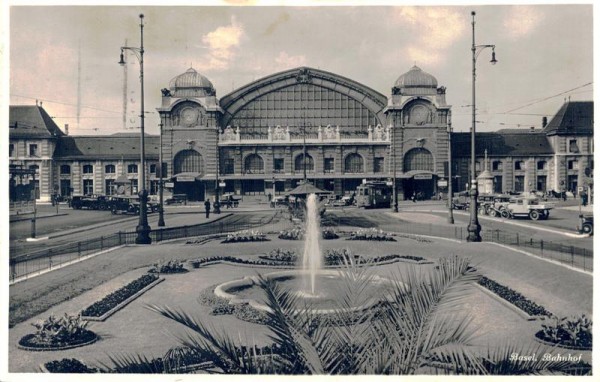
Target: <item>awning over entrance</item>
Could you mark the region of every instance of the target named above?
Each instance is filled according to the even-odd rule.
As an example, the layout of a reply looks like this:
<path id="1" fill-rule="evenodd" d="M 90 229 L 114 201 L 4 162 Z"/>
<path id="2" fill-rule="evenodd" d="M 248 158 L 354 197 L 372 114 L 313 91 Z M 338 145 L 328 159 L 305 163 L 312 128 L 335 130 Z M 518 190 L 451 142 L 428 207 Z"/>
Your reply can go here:
<path id="1" fill-rule="evenodd" d="M 400 174 L 399 178 L 403 178 L 407 179 L 409 178 L 413 178 L 417 180 L 428 180 L 433 179 L 434 174 L 430 171 L 422 170 L 412 170 L 405 173 L 401 174 Z"/>
<path id="2" fill-rule="evenodd" d="M 202 178 L 202 174 L 197 172 L 183 172 L 173 176 L 172 179 L 178 182 L 193 182 Z"/>

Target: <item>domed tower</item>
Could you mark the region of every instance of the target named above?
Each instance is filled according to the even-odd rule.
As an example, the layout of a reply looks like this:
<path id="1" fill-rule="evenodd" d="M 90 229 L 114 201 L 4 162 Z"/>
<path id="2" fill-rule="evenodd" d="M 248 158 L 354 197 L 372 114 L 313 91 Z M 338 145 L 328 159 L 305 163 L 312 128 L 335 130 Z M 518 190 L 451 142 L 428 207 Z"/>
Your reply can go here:
<path id="1" fill-rule="evenodd" d="M 438 82 L 436 78 L 415 65 L 407 72 L 399 76 L 395 82 L 391 92 L 385 112 L 387 116 L 388 125 L 392 127 L 392 168 L 400 179 L 397 183 L 398 193 L 406 199 L 420 194 L 427 198 L 436 196 L 446 190 L 448 178 L 448 158 L 449 138 L 448 129 L 450 121 L 450 106 L 446 104 L 445 93 L 447 88 L 438 86 Z"/>
<path id="2" fill-rule="evenodd" d="M 173 185 L 171 192 L 178 194 L 186 194 L 189 200 L 204 200 L 215 193 L 217 177 L 217 150 L 218 126 L 222 113 L 214 86 L 208 78 L 197 72 L 193 67 L 172 79 L 168 88 L 162 88 L 162 106 L 157 109 L 161 118 L 163 141 L 163 160 L 168 170 L 165 175 L 172 180 L 169 184 Z"/>

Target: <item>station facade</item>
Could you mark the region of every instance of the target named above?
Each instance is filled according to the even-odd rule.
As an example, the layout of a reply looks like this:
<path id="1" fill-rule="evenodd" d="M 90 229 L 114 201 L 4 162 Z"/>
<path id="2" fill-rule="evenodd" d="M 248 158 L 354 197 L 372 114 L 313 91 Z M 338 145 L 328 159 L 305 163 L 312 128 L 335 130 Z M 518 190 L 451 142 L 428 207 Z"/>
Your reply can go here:
<path id="1" fill-rule="evenodd" d="M 455 191 L 465 190 L 470 174 L 470 133 L 452 133 L 451 108 L 446 102 L 446 88 L 439 85 L 435 77 L 415 66 L 396 80 L 387 96 L 353 80 L 326 71 L 305 67 L 284 71 L 255 81 L 219 98 L 210 80 L 192 68 L 172 79 L 162 91 L 162 104 L 156 108 L 161 118 L 163 166 L 159 165 L 160 136 L 146 136 L 146 187 L 152 195 L 157 192 L 161 166 L 166 190 L 176 194 L 186 194 L 190 200 L 213 199 L 217 192 L 244 195 L 282 194 L 306 179 L 320 188 L 339 194 L 350 194 L 364 181 L 395 182 L 399 197 L 405 199 L 419 192 L 429 198 L 445 193 L 451 180 Z M 137 193 L 140 168 L 139 134 L 118 134 L 106 136 L 68 136 L 60 129 L 41 106 L 10 106 L 10 167 L 34 169 L 38 175 L 35 181 L 40 200 L 50 200 L 51 195 Z M 492 173 L 494 192 L 509 192 L 577 190 L 579 186 L 590 185 L 593 166 L 593 102 L 566 102 L 555 116 L 540 128 L 499 130 L 492 133 L 476 133 L 476 174 Z M 33 178 L 15 171 L 10 180 L 11 199 L 18 199 Z M 452 179 L 448 178 L 448 163 L 452 166 Z"/>

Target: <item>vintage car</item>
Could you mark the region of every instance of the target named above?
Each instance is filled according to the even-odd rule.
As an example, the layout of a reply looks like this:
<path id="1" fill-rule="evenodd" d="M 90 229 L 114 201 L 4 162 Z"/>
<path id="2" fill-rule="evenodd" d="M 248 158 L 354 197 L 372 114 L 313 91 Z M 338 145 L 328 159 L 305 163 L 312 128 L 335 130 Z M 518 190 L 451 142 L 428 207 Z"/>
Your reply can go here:
<path id="1" fill-rule="evenodd" d="M 519 217 L 528 217 L 532 220 L 538 220 L 540 219 L 545 220 L 549 218 L 550 211 L 553 207 L 553 205 L 547 204 L 542 204 L 538 198 L 524 197 L 512 198 L 506 206 L 506 207 L 502 212 L 502 216 L 510 218 Z"/>
<path id="2" fill-rule="evenodd" d="M 456 193 L 452 199 L 452 208 L 455 209 L 460 210 L 464 210 L 468 209 L 470 205 L 470 201 L 469 192 L 467 191 L 464 191 Z"/>
<path id="3" fill-rule="evenodd" d="M 581 215 L 579 216 L 581 223 L 579 224 L 581 224 L 578 228 L 579 233 L 591 235 L 593 235 L 593 215 Z"/>
<path id="4" fill-rule="evenodd" d="M 72 196 L 69 202 L 71 208 L 76 209 L 80 209 L 84 208 L 94 210 L 104 210 L 108 209 L 108 200 L 106 196 L 102 195 L 90 194 L 91 195 Z"/>
<path id="5" fill-rule="evenodd" d="M 138 215 L 140 210 L 140 202 L 138 196 L 112 196 L 109 200 L 109 208 L 112 214 L 133 214 Z M 149 213 L 158 211 L 160 207 L 159 203 L 147 202 L 147 212 Z"/>

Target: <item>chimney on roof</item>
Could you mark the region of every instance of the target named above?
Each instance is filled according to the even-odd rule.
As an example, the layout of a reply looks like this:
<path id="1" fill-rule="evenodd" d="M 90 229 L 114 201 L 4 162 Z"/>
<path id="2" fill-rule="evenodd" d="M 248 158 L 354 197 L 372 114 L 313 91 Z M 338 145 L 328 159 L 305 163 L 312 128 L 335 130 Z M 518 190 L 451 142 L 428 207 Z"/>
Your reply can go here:
<path id="1" fill-rule="evenodd" d="M 69 124 L 65 124 L 65 133 L 68 137 L 69 133 Z"/>
<path id="2" fill-rule="evenodd" d="M 544 128 L 548 125 L 547 124 L 548 121 L 546 116 L 545 115 L 542 119 L 542 128 Z"/>
<path id="3" fill-rule="evenodd" d="M 535 132 L 535 128 L 536 127 L 532 126 L 531 125 L 530 130 L 531 133 Z"/>

